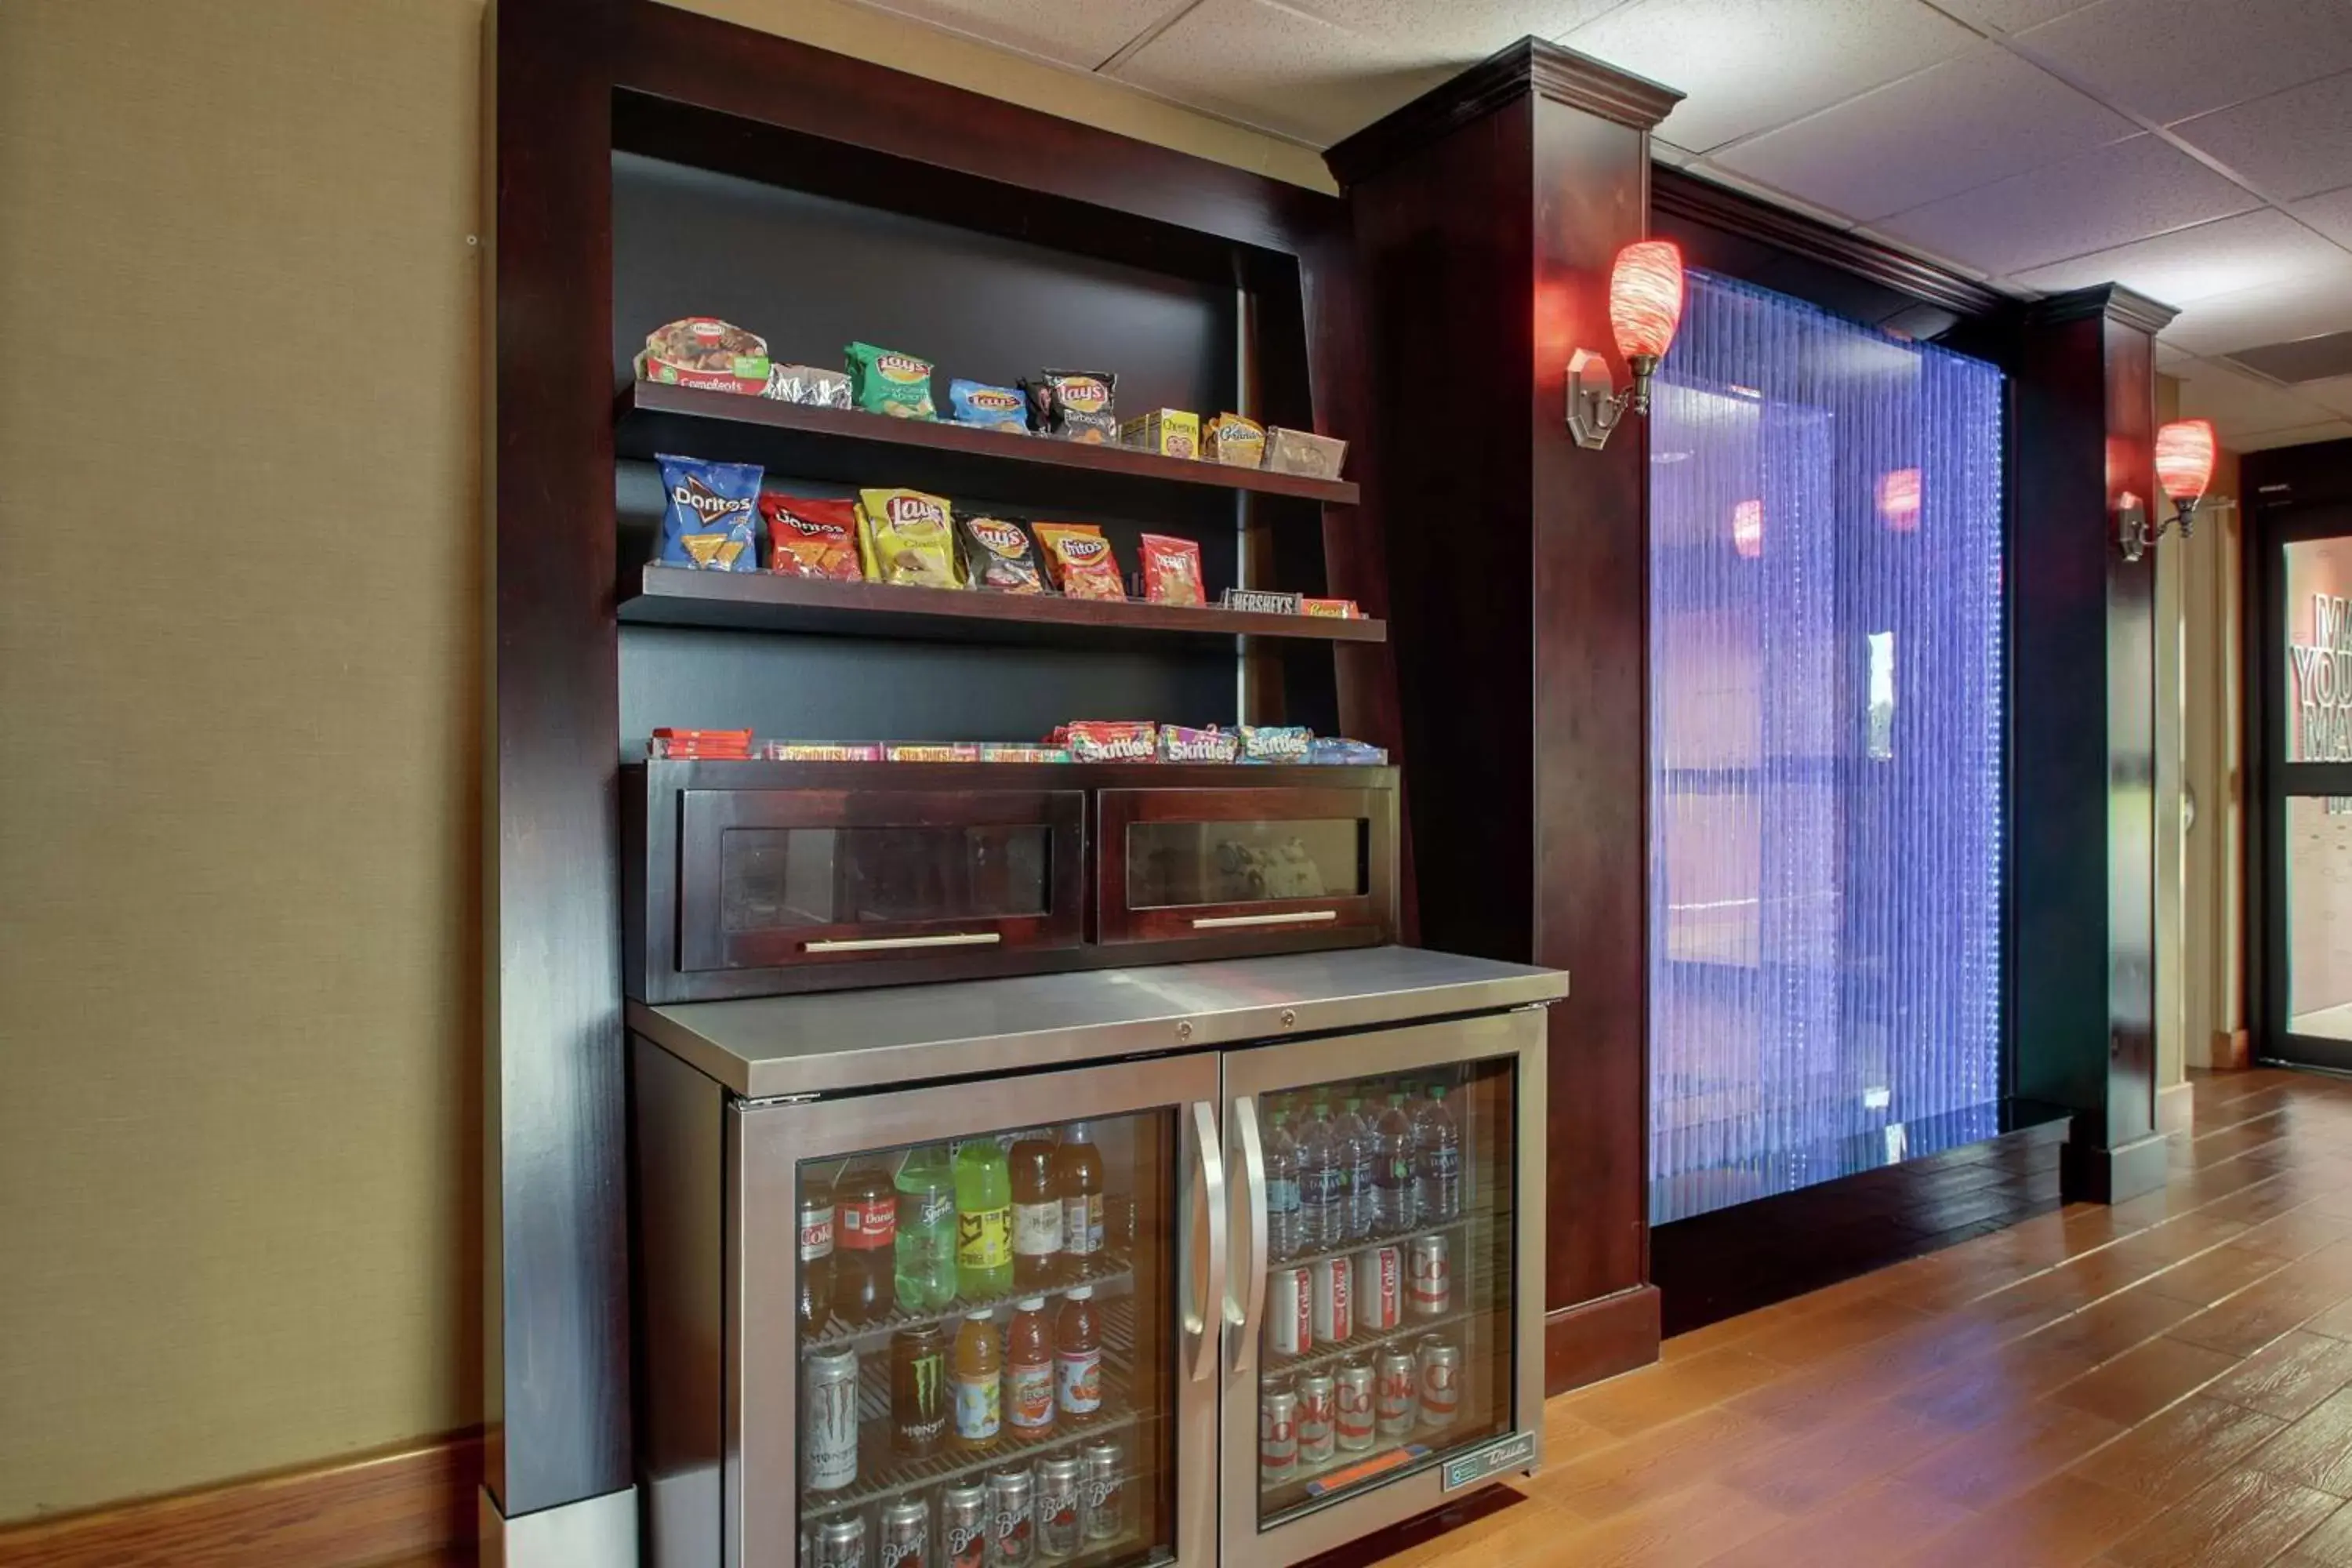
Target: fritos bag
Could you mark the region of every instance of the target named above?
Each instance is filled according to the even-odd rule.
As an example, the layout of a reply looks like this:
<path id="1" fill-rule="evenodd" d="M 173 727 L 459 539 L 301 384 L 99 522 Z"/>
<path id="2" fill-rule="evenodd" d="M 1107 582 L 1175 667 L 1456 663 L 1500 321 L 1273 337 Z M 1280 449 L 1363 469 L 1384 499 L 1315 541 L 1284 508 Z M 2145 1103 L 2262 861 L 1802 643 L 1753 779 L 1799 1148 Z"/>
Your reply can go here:
<path id="1" fill-rule="evenodd" d="M 1081 524 L 1037 522 L 1032 528 L 1057 585 L 1066 597 L 1121 601 L 1126 597 L 1122 577 L 1109 543 L 1097 527 Z"/>

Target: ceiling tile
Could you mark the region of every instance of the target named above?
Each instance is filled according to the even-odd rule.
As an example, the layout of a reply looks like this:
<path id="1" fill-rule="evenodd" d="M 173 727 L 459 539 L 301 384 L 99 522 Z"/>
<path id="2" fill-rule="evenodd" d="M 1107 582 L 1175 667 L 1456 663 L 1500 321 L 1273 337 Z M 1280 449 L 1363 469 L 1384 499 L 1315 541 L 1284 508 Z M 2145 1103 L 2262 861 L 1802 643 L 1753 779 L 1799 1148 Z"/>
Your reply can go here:
<path id="1" fill-rule="evenodd" d="M 1717 153 L 1712 162 L 1785 192 L 1865 222 L 1964 191 L 2136 134 L 2133 123 L 2005 50 L 1987 46 Z"/>
<path id="2" fill-rule="evenodd" d="M 2197 363 L 2196 357 L 2182 350 L 2160 341 L 2155 344 L 2154 359 L 2155 368 L 2160 373 L 2185 377 Z"/>
<path id="3" fill-rule="evenodd" d="M 1118 79 L 1277 134 L 1327 147 L 1454 75 L 1459 62 L 1435 64 L 1408 42 L 1374 38 L 1266 0 L 1203 0 L 1111 72 Z"/>
<path id="4" fill-rule="evenodd" d="M 2181 380 L 2180 412 L 2183 417 L 2210 418 L 2223 436 L 2286 428 L 2328 418 L 2332 411 L 2316 401 L 2212 363 L 2201 361 L 2179 372 Z"/>
<path id="5" fill-rule="evenodd" d="M 2341 419 L 2224 439 L 2223 445 L 2230 449 L 2241 453 L 2271 449 L 2352 437 L 2352 420 Z"/>
<path id="6" fill-rule="evenodd" d="M 1971 25 L 2006 32 L 2016 32 L 2037 26 L 2092 4 L 2095 0 L 1937 0 L 1941 8 Z"/>
<path id="7" fill-rule="evenodd" d="M 2347 258 L 2342 249 L 2281 212 L 2261 209 L 2019 273 L 2007 279 L 2017 287 L 2047 293 L 2106 282 L 2119 283 L 2169 305 L 2182 307 L 2220 295 L 2287 284 L 2300 278 L 2337 268 Z"/>
<path id="8" fill-rule="evenodd" d="M 2274 198 L 2294 198 L 2315 195 L 2341 184 L 2352 172 L 2352 70 L 2179 123 L 2172 132 L 2213 156 Z M 2344 26 L 2352 30 L 2352 8 L 2347 8 Z"/>
<path id="9" fill-rule="evenodd" d="M 1470 63 L 1525 37 L 1557 37 L 1620 6 L 1623 0 L 1277 0 L 1281 3 L 1378 40 L 1409 48 L 1425 63 Z"/>
<path id="10" fill-rule="evenodd" d="M 1065 0 L 865 0 L 870 5 L 1023 52 L 1092 70 L 1131 40 L 1183 5 L 1186 0 L 1087 0 L 1084 5 L 1071 5 Z"/>
<path id="11" fill-rule="evenodd" d="M 1654 135 L 1650 142 L 1650 150 L 1654 162 L 1678 168 L 1687 165 L 1699 155 L 1694 151 L 1677 146 Z"/>
<path id="12" fill-rule="evenodd" d="M 2200 114 L 2352 68 L 2352 18 L 2343 0 L 2101 0 L 2017 36 L 2019 46 L 2057 66 L 2108 102 L 2162 124 Z"/>
<path id="13" fill-rule="evenodd" d="M 1905 240 L 1955 258 L 1999 276 L 2250 209 L 2258 203 L 2241 188 L 2153 136 L 2142 135 L 1878 221 L 1877 227 Z"/>
<path id="14" fill-rule="evenodd" d="M 2352 256 L 2326 269 L 2304 275 L 2288 284 L 2258 287 L 2189 303 L 2162 334 L 2163 340 L 2201 357 L 2352 329 Z"/>
<path id="15" fill-rule="evenodd" d="M 2352 416 L 2352 374 L 2301 384 L 2295 389 L 2297 394 L 2336 414 Z"/>
<path id="16" fill-rule="evenodd" d="M 1702 151 L 1786 122 L 1968 50 L 1978 40 L 1968 29 L 1916 0 L 1634 0 L 1565 35 L 1559 41 L 1687 93 L 1664 122 L 1664 133 L 1677 145 Z"/>
<path id="17" fill-rule="evenodd" d="M 2290 210 L 2295 216 L 2348 247 L 2352 247 L 2352 185 L 2291 205 Z"/>

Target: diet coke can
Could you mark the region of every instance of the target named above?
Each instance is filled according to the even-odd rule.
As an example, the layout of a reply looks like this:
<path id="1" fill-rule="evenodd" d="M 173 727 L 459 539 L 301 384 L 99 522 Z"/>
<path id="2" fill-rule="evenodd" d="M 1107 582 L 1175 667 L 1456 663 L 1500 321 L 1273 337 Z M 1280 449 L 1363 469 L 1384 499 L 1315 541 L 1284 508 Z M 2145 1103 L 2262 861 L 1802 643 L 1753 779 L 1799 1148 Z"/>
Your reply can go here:
<path id="1" fill-rule="evenodd" d="M 1330 1373 L 1309 1373 L 1297 1379 L 1297 1432 L 1299 1461 L 1302 1466 L 1318 1465 L 1329 1461 L 1335 1454 L 1335 1380 Z"/>
<path id="2" fill-rule="evenodd" d="M 1460 1394 L 1459 1380 L 1461 1352 L 1458 1347 L 1440 1335 L 1429 1335 L 1418 1342 L 1419 1420 L 1423 1426 L 1440 1427 L 1451 1425 L 1458 1415 Z"/>
<path id="3" fill-rule="evenodd" d="M 1294 1356 L 1311 1351 L 1315 1339 L 1313 1324 L 1314 1296 L 1307 1268 L 1283 1265 L 1269 1271 L 1266 1302 L 1267 1330 L 1272 1349 L 1278 1353 Z"/>
<path id="4" fill-rule="evenodd" d="M 1377 1433 L 1385 1437 L 1400 1437 L 1408 1434 L 1413 1426 L 1418 1401 L 1420 1376 L 1418 1360 L 1412 1350 L 1398 1345 L 1382 1349 L 1377 1361 L 1374 1402 Z"/>
<path id="5" fill-rule="evenodd" d="M 1313 1333 L 1318 1343 L 1329 1344 L 1347 1341 L 1351 1336 L 1354 1316 L 1352 1282 L 1354 1272 L 1353 1260 L 1344 1255 L 1317 1261 L 1309 1267 L 1313 1303 Z"/>
<path id="6" fill-rule="evenodd" d="M 987 1489 L 983 1482 L 950 1483 L 940 1489 L 939 1539 L 942 1568 L 986 1568 L 991 1517 Z"/>
<path id="7" fill-rule="evenodd" d="M 1298 1396 L 1287 1388 L 1270 1387 L 1262 1395 L 1259 1441 L 1261 1484 L 1275 1487 L 1288 1483 L 1296 1474 L 1298 1458 L 1298 1442 L 1297 1426 Z"/>
<path id="8" fill-rule="evenodd" d="M 929 1508 L 919 1499 L 902 1497 L 884 1505 L 879 1516 L 879 1547 L 878 1568 L 930 1568 Z"/>
<path id="9" fill-rule="evenodd" d="M 1381 1245 L 1365 1249 L 1355 1256 L 1352 1286 L 1357 1325 L 1375 1332 L 1396 1328 L 1401 1321 L 1402 1289 L 1400 1252 L 1394 1245 Z"/>
<path id="10" fill-rule="evenodd" d="M 1343 1361 L 1335 1373 L 1334 1420 L 1338 1449 L 1359 1452 L 1373 1447 L 1375 1428 L 1374 1402 L 1374 1373 L 1371 1366 L 1360 1361 Z"/>
<path id="11" fill-rule="evenodd" d="M 1451 1274 L 1447 1238 L 1442 1233 L 1413 1237 L 1409 1246 L 1409 1279 L 1407 1302 L 1412 1314 L 1420 1317 L 1436 1317 L 1451 1310 Z"/>

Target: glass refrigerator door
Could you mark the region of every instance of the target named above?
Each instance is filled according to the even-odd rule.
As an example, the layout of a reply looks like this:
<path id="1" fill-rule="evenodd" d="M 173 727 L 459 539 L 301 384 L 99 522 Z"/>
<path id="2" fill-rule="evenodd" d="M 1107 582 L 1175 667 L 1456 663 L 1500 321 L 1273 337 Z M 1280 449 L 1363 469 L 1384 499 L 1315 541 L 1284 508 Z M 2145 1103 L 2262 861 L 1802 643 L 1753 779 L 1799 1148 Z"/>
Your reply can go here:
<path id="1" fill-rule="evenodd" d="M 1216 1060 L 1207 1056 L 814 1102 L 747 1107 L 736 1119 L 736 1302 L 740 1302 L 729 1515 L 740 1523 L 730 1563 L 838 1568 L 1105 1568 L 1213 1561 L 1216 1312 L 1223 1292 L 1224 1200 L 1215 1112 Z"/>
<path id="2" fill-rule="evenodd" d="M 1228 1287 L 1223 1458 L 1225 1563 L 1237 1565 L 1289 1563 L 1437 1506 L 1449 1492 L 1534 1467 L 1541 1422 L 1543 1023 L 1536 1010 L 1227 1054 L 1225 1142 L 1232 1175 L 1233 1275 Z"/>

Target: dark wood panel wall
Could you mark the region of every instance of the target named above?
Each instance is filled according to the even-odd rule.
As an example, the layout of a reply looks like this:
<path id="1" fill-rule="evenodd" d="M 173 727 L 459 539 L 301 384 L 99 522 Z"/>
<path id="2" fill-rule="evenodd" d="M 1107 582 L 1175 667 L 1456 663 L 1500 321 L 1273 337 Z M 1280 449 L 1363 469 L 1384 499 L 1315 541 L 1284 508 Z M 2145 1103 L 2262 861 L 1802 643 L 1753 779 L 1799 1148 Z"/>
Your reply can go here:
<path id="1" fill-rule="evenodd" d="M 1390 597 L 1422 937 L 1429 946 L 1568 969 L 1574 994 L 1550 1014 L 1547 1383 L 1555 1391 L 1651 1361 L 1657 1352 L 1658 1303 L 1646 1280 L 1645 769 L 1646 623 L 1645 445 L 1634 420 L 1601 452 L 1577 448 L 1565 427 L 1565 365 L 1580 345 L 1616 357 L 1607 315 L 1608 274 L 1618 249 L 1646 232 L 1649 130 L 1679 95 L 1532 38 L 1512 47 L 1334 148 L 1328 158 L 1353 208 L 1374 405 L 1369 416 L 1386 506 Z"/>

